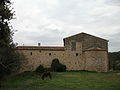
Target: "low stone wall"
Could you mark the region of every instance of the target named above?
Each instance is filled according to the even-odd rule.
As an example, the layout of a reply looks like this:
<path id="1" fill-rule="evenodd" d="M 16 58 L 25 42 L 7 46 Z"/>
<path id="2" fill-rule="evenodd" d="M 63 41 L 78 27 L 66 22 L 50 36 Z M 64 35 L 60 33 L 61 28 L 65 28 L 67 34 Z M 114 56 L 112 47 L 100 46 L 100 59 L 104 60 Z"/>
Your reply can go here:
<path id="1" fill-rule="evenodd" d="M 86 59 L 85 64 L 85 70 L 92 71 L 103 72 L 107 72 L 108 70 L 108 55 L 106 51 L 86 51 L 85 54 Z"/>
<path id="2" fill-rule="evenodd" d="M 82 59 L 82 54 L 80 52 L 76 51 L 71 51 L 73 52 L 69 51 L 48 51 L 32 50 L 19 50 L 19 52 L 23 54 L 25 56 L 25 60 L 23 60 L 22 65 L 21 71 L 34 71 L 39 65 L 43 65 L 45 67 L 51 67 L 52 60 L 57 58 L 58 60 L 59 58 L 60 63 L 64 64 L 65 66 L 66 64 L 67 70 L 83 70 L 84 64 L 83 60 Z"/>

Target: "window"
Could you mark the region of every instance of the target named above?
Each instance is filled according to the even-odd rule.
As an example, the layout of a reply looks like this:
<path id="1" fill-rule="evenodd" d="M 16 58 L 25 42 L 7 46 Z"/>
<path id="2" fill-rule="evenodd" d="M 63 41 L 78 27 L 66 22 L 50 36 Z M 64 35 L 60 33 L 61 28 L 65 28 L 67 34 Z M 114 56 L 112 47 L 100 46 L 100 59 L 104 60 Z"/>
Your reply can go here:
<path id="1" fill-rule="evenodd" d="M 78 56 L 78 53 L 76 53 L 76 56 Z"/>
<path id="2" fill-rule="evenodd" d="M 30 55 L 32 55 L 32 52 L 30 52 Z"/>
<path id="3" fill-rule="evenodd" d="M 51 56 L 51 53 L 49 53 L 49 56 Z"/>
<path id="4" fill-rule="evenodd" d="M 71 42 L 71 50 L 74 51 L 76 50 L 76 42 L 74 41 L 75 42 Z"/>

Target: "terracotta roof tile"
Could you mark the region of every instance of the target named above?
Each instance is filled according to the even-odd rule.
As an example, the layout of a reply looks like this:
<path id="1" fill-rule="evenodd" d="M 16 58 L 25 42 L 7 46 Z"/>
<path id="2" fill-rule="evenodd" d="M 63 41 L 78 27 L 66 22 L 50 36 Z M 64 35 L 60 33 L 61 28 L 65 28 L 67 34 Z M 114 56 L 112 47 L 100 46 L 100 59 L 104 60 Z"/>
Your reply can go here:
<path id="1" fill-rule="evenodd" d="M 51 46 L 18 46 L 17 49 L 20 50 L 47 50 L 60 51 L 64 51 L 64 47 Z"/>
<path id="2" fill-rule="evenodd" d="M 108 51 L 106 49 L 102 48 L 90 48 L 88 49 L 84 50 L 86 51 Z"/>

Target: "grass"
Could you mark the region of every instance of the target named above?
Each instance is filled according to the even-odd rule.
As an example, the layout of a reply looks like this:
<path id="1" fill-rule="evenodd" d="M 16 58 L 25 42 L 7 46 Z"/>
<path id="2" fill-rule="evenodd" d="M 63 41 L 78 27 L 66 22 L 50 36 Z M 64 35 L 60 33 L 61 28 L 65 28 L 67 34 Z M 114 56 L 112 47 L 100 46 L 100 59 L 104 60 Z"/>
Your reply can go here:
<path id="1" fill-rule="evenodd" d="M 2 83 L 2 88 L 0 90 L 120 90 L 120 72 L 115 72 L 103 73 L 87 72 L 57 72 L 53 73 L 53 78 L 52 80 L 46 79 L 48 80 L 41 80 L 40 76 L 35 74 L 36 73 L 31 72 L 27 72 L 18 75 L 11 78 L 6 82 Z"/>

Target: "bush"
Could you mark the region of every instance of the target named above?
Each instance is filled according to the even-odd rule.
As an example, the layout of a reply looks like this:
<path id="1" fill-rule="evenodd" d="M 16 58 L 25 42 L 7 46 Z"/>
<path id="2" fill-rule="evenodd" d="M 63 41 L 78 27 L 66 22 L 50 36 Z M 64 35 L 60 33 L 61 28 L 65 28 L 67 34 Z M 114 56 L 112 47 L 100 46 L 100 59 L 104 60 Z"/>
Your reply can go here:
<path id="1" fill-rule="evenodd" d="M 58 59 L 54 59 L 52 62 L 51 67 L 52 70 L 56 72 L 62 72 L 66 71 L 66 66 L 60 63 Z"/>
<path id="2" fill-rule="evenodd" d="M 109 68 L 112 70 L 119 70 L 120 72 L 120 51 L 116 52 L 109 52 L 108 56 L 109 54 Z"/>
<path id="3" fill-rule="evenodd" d="M 114 60 L 113 66 L 113 70 L 120 70 L 120 62 L 116 60 L 115 62 Z"/>
<path id="4" fill-rule="evenodd" d="M 35 72 L 42 73 L 43 73 L 45 69 L 43 69 L 45 68 L 41 65 L 37 67 L 35 71 Z"/>
<path id="5" fill-rule="evenodd" d="M 46 68 L 45 66 L 44 71 L 52 71 L 52 69 L 50 68 Z"/>

